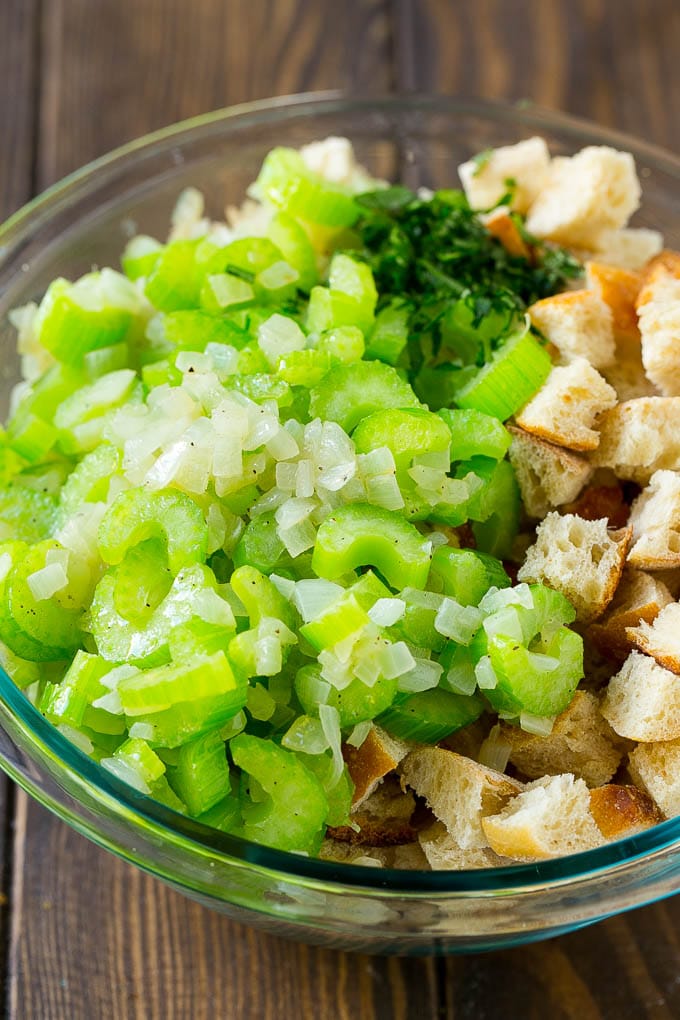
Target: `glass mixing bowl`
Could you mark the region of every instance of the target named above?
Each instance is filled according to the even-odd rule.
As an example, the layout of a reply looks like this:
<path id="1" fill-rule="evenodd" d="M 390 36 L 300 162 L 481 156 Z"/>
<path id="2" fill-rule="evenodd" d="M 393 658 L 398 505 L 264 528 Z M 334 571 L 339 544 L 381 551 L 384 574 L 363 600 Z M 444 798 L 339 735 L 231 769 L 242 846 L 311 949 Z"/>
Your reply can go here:
<path id="1" fill-rule="evenodd" d="M 410 872 L 333 864 L 269 849 L 213 830 L 169 810 L 123 784 L 72 745 L 36 711 L 6 675 L 0 672 L 0 760 L 5 771 L 34 797 L 87 837 L 201 902 L 236 919 L 303 940 L 367 952 L 416 953 L 472 951 L 521 943 L 558 934 L 673 893 L 680 882 L 680 817 L 638 835 L 589 852 L 531 865 L 465 872 Z M 424 97 L 357 100 L 329 94 L 287 98 L 215 112 L 158 132 L 108 155 L 69 177 L 18 212 L 0 230 L 0 337 L 3 355 L 1 394 L 6 412 L 7 394 L 19 375 L 14 333 L 7 322 L 7 310 L 39 297 L 53 276 L 76 277 L 95 265 L 116 264 L 126 238 L 138 231 L 163 237 L 179 191 L 191 183 L 205 192 L 209 212 L 218 217 L 226 201 L 240 203 L 266 152 L 276 144 L 297 146 L 332 134 L 351 137 L 362 162 L 379 175 L 411 185 L 456 186 L 456 164 L 480 150 L 540 133 L 555 153 L 570 153 L 587 144 L 608 144 L 634 153 L 643 185 L 643 202 L 634 223 L 664 229 L 669 246 L 680 247 L 680 160 L 660 150 L 609 131 L 523 104 L 515 106 Z"/>

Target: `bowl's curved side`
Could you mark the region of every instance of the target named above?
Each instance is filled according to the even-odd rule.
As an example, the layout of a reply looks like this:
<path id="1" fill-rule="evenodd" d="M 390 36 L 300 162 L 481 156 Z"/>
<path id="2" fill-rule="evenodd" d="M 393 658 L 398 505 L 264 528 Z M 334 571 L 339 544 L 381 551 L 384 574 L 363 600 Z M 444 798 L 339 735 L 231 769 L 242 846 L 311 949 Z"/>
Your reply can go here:
<path id="1" fill-rule="evenodd" d="M 534 866 L 464 873 L 394 872 L 311 861 L 215 833 L 154 803 L 110 777 L 45 722 L 0 669 L 0 764 L 31 794 L 90 839 L 206 903 L 239 918 L 300 938 L 357 949 L 400 952 L 463 951 L 515 943 L 554 934 L 674 892 L 680 868 L 680 821 L 669 822 L 635 838 L 590 853 Z M 663 224 L 671 243 L 680 246 L 679 159 L 626 137 L 531 107 L 429 97 L 358 100 L 329 95 L 295 97 L 217 112 L 164 130 L 114 152 L 66 179 L 11 218 L 0 230 L 0 341 L 4 351 L 0 400 L 19 376 L 14 334 L 5 321 L 8 309 L 39 296 L 53 276 L 83 273 L 94 264 L 115 263 L 127 237 L 133 232 L 164 233 L 177 193 L 189 183 L 204 189 L 213 216 L 220 212 L 226 197 L 238 202 L 268 149 L 279 143 L 298 145 L 331 134 L 346 134 L 354 139 L 360 158 L 379 175 L 435 185 L 455 181 L 455 166 L 472 152 L 541 132 L 555 152 L 569 152 L 581 145 L 599 142 L 632 149 L 643 177 L 644 201 L 636 221 L 643 226 Z"/>

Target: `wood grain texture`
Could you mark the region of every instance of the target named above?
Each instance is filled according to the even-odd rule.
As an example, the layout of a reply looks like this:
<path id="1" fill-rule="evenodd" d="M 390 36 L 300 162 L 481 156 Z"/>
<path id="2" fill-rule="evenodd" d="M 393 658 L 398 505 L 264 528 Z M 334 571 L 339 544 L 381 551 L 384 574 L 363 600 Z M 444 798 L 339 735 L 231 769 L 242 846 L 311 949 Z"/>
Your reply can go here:
<path id="1" fill-rule="evenodd" d="M 396 36 L 400 87 L 408 91 L 428 91 L 509 99 L 529 98 L 545 106 L 566 111 L 626 131 L 673 149 L 680 140 L 680 126 L 677 113 L 680 81 L 677 70 L 677 54 L 680 49 L 680 6 L 676 0 L 495 0 L 397 0 Z"/>
<path id="2" fill-rule="evenodd" d="M 175 121 L 230 104 L 297 91 L 337 88 L 383 92 L 392 85 L 387 0 L 364 0 L 341 9 L 330 0 L 308 3 L 301 0 L 140 0 L 50 0 L 44 6 L 42 78 L 38 183 L 40 189 L 88 160 L 125 141 Z"/>
<path id="3" fill-rule="evenodd" d="M 354 0 L 342 5 L 313 0 L 43 0 L 41 20 L 37 0 L 0 0 L 0 61 L 11 87 L 0 98 L 0 137 L 3 143 L 0 203 L 5 212 L 27 199 L 32 182 L 39 188 L 113 146 L 172 121 L 234 102 L 305 89 L 340 87 L 369 91 L 428 89 L 470 95 L 526 97 L 677 147 L 679 16 L 678 0 Z M 500 953 L 442 960 L 388 960 L 335 953 L 289 943 L 237 925 L 202 908 L 101 851 L 21 795 L 16 820 L 8 1014 L 14 1020 L 92 1020 L 130 1017 L 134 1020 L 312 1020 L 382 1020 L 445 1017 L 449 1020 L 635 1020 L 680 1017 L 680 900 L 654 906 L 548 943 Z M 38 50 L 42 53 L 40 80 L 36 76 Z"/>

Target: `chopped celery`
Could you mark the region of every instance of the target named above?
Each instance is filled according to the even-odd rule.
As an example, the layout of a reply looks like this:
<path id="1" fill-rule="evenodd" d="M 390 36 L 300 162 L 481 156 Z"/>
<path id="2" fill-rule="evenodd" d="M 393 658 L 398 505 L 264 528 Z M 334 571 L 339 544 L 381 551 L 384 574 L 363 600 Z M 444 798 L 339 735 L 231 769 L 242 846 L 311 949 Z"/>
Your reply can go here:
<path id="1" fill-rule="evenodd" d="M 378 718 L 379 724 L 390 733 L 399 738 L 416 742 L 435 743 L 452 733 L 475 721 L 484 712 L 484 704 L 480 697 L 454 694 L 438 688 L 410 695 L 396 702 Z"/>
<path id="2" fill-rule="evenodd" d="M 346 432 L 351 432 L 363 418 L 375 411 L 388 408 L 409 408 L 421 406 L 412 389 L 391 366 L 375 361 L 334 367 L 312 391 L 310 409 L 311 416 L 338 422 Z"/>
<path id="3" fill-rule="evenodd" d="M 335 227 L 350 226 L 359 216 L 359 208 L 351 196 L 341 187 L 330 183 L 308 169 L 299 153 L 291 148 L 274 148 L 265 159 L 256 184 L 256 192 L 290 215 L 318 224 Z"/>
<path id="4" fill-rule="evenodd" d="M 169 770 L 168 777 L 172 789 L 186 806 L 191 815 L 199 816 L 213 808 L 231 793 L 229 768 L 227 761 L 225 743 L 218 730 L 213 730 L 185 744 L 181 748 L 176 765 Z"/>
<path id="5" fill-rule="evenodd" d="M 544 383 L 552 367 L 551 359 L 547 352 L 528 331 L 511 337 L 454 397 L 459 407 L 475 409 L 504 421 L 521 408 Z"/>

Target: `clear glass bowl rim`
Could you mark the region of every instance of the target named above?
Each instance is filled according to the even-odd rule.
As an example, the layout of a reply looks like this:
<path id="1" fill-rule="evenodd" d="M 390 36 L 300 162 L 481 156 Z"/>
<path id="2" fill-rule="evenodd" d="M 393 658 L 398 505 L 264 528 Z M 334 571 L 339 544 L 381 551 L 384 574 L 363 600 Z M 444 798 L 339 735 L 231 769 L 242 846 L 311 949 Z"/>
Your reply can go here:
<path id="1" fill-rule="evenodd" d="M 249 864 L 294 878 L 314 880 L 328 887 L 356 887 L 383 893 L 388 890 L 401 895 L 441 894 L 487 895 L 504 890 L 521 891 L 585 881 L 621 868 L 643 863 L 647 857 L 680 848 L 680 816 L 634 836 L 582 853 L 531 864 L 466 871 L 407 871 L 328 862 L 269 848 L 204 826 L 131 789 L 87 756 L 44 719 L 0 667 L 0 699 L 36 748 L 41 747 L 92 793 L 120 807 L 119 821 L 151 828 L 155 835 L 229 864 L 230 860 Z M 621 133 L 569 115 L 543 109 L 524 99 L 516 103 L 427 95 L 352 97 L 338 91 L 296 94 L 237 105 L 188 119 L 131 141 L 71 173 L 18 210 L 0 228 L 0 269 L 6 262 L 13 246 L 70 204 L 134 164 L 167 148 L 201 137 L 222 136 L 226 126 L 238 129 L 271 123 L 281 124 L 306 115 L 359 112 L 459 114 L 546 131 L 556 130 L 580 144 L 605 144 L 630 151 L 641 161 L 680 182 L 680 159 L 666 150 Z M 31 778 L 6 762 L 2 765 L 15 781 L 71 825 L 74 820 L 55 797 L 46 795 Z M 96 840 L 92 825 L 79 827 Z"/>

